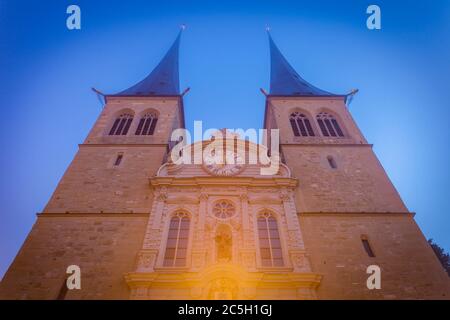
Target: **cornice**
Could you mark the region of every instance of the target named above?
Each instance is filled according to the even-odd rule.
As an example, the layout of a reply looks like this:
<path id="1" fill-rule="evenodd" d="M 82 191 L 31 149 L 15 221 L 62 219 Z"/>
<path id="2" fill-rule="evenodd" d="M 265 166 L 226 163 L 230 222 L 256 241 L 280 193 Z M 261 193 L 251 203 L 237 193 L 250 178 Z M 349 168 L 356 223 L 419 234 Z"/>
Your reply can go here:
<path id="1" fill-rule="evenodd" d="M 414 217 L 416 213 L 414 212 L 364 212 L 360 211 L 362 212 L 297 212 L 297 215 L 301 217 L 302 216 L 333 216 L 331 215 L 340 216 L 370 216 L 374 217 L 393 216 L 409 216 Z"/>
<path id="2" fill-rule="evenodd" d="M 156 186 L 213 186 L 231 185 L 236 186 L 259 187 L 269 187 L 280 186 L 293 188 L 297 186 L 297 179 L 284 177 L 267 177 L 262 178 L 250 177 L 218 177 L 214 176 L 206 177 L 172 177 L 153 177 L 149 179 L 150 185 L 155 187 Z"/>
<path id="3" fill-rule="evenodd" d="M 125 217 L 129 218 L 148 217 L 150 213 L 150 211 L 146 213 L 115 213 L 93 212 L 89 213 L 71 212 L 44 212 L 36 213 L 37 217 L 40 218 L 64 217 L 66 218 L 87 217 Z"/>

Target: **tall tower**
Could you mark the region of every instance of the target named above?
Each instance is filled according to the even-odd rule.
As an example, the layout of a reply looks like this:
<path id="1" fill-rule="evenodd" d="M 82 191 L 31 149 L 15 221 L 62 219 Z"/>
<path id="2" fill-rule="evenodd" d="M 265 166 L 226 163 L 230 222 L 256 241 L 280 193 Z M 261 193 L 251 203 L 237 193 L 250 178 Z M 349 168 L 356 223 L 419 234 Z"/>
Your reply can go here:
<path id="1" fill-rule="evenodd" d="M 280 129 L 280 146 L 282 158 L 293 174 L 299 180 L 295 195 L 298 217 L 313 272 L 324 275 L 318 291 L 318 297 L 327 299 L 398 298 L 450 298 L 449 279 L 414 220 L 414 213 L 409 212 L 374 153 L 353 119 L 346 106 L 346 95 L 336 95 L 317 88 L 303 79 L 286 60 L 269 34 L 271 66 L 270 92 L 267 96 L 264 125 L 266 129 Z M 368 290 L 366 283 L 368 276 L 365 269 L 371 265 L 378 265 L 381 270 L 381 290 Z"/>
<path id="2" fill-rule="evenodd" d="M 142 242 L 153 199 L 152 192 L 149 187 L 148 178 L 154 175 L 164 161 L 169 148 L 169 140 L 173 129 L 184 127 L 183 99 L 179 87 L 179 61 L 178 61 L 181 32 L 158 65 L 144 80 L 121 92 L 105 96 L 106 103 L 99 117 L 68 168 L 42 213 L 38 214 L 37 220 L 20 251 L 1 282 L 0 298 L 45 299 L 65 298 L 90 299 L 129 298 L 128 289 L 122 274 L 131 270 Z M 66 267 L 75 264 L 82 269 L 83 290 L 65 291 Z"/>

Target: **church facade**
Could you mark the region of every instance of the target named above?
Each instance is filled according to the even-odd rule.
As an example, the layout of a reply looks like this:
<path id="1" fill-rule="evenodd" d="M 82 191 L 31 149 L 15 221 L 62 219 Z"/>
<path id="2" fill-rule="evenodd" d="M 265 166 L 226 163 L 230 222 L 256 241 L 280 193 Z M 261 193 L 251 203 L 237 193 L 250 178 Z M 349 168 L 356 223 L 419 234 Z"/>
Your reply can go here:
<path id="1" fill-rule="evenodd" d="M 300 77 L 280 52 L 270 35 L 271 67 L 270 93 L 266 93 L 264 129 L 279 129 L 279 146 L 276 150 L 219 130 L 215 142 L 226 146 L 231 145 L 225 156 L 235 161 L 220 163 L 175 163 L 171 156 L 175 144 L 169 140 L 173 131 L 184 127 L 183 93 L 179 90 L 178 67 L 180 35 L 148 78 L 117 94 L 106 95 L 104 108 L 57 187 L 0 284 L 0 298 L 5 299 L 450 299 L 449 278 L 386 173 L 349 112 L 346 103 L 349 95 L 336 95 L 315 87 Z M 66 290 L 66 268 L 75 264 L 81 269 L 81 290 Z M 269 158 L 276 154 L 280 156 L 279 168 L 272 174 L 263 174 L 265 161 L 248 162 L 250 158 Z M 369 289 L 367 267 L 379 266 L 381 288 Z M 195 158 L 211 146 L 212 141 L 200 141 L 185 149 Z"/>

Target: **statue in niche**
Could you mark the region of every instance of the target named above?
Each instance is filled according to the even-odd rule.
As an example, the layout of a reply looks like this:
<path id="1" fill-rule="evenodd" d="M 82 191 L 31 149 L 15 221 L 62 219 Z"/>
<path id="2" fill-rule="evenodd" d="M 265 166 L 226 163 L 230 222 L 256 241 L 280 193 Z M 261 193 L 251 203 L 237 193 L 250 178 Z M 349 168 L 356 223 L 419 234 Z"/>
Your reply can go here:
<path id="1" fill-rule="evenodd" d="M 232 258 L 232 237 L 230 227 L 225 225 L 220 225 L 217 229 L 215 238 L 217 258 L 217 262 L 224 263 L 231 262 Z"/>
<path id="2" fill-rule="evenodd" d="M 236 297 L 237 291 L 237 286 L 235 282 L 230 279 L 224 278 L 220 278 L 212 281 L 211 284 L 209 292 L 209 297 L 210 299 L 219 300 L 230 300 Z"/>

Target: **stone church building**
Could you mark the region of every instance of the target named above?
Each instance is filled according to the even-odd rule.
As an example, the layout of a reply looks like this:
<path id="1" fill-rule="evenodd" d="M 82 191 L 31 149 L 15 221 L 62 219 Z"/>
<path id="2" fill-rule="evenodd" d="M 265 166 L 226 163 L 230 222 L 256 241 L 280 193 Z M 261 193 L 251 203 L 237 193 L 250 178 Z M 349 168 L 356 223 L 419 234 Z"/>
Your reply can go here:
<path id="1" fill-rule="evenodd" d="M 147 78 L 121 93 L 105 95 L 105 106 L 44 209 L 38 216 L 34 226 L 0 284 L 0 299 L 437 299 L 450 299 L 449 278 L 386 173 L 349 112 L 346 103 L 349 96 L 329 93 L 308 83 L 292 68 L 269 35 L 271 59 L 270 91 L 266 95 L 264 129 L 279 129 L 280 142 L 279 150 L 270 150 L 240 138 L 231 138 L 250 155 L 262 151 L 268 156 L 279 151 L 281 163 L 275 174 L 261 175 L 262 163 L 200 164 L 175 164 L 169 155 L 174 145 L 170 140 L 173 129 L 184 128 L 183 94 L 179 87 L 178 58 L 181 32 L 162 60 Z M 66 284 L 66 268 L 75 264 L 81 269 L 81 290 L 68 290 Z M 367 268 L 372 265 L 380 267 L 381 289 L 369 289 Z M 200 151 L 209 145 L 209 141 L 198 142 Z M 234 159 L 242 156 L 233 148 L 230 153 Z"/>

